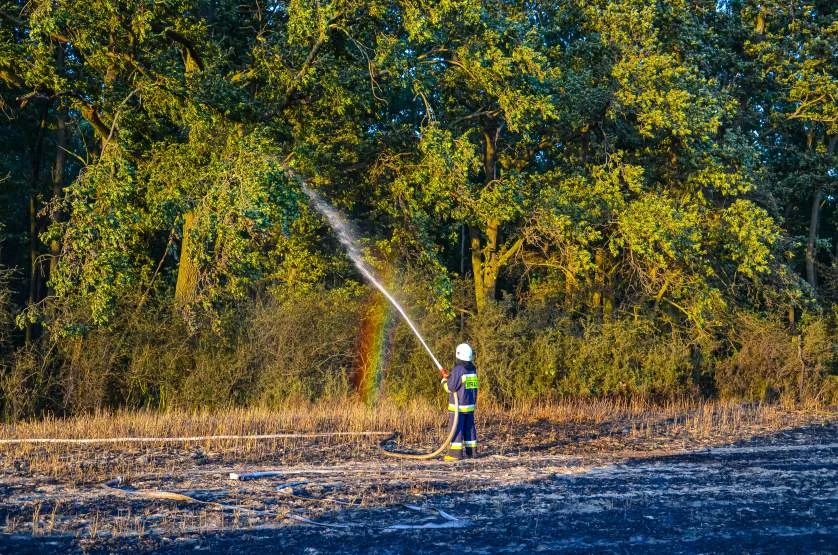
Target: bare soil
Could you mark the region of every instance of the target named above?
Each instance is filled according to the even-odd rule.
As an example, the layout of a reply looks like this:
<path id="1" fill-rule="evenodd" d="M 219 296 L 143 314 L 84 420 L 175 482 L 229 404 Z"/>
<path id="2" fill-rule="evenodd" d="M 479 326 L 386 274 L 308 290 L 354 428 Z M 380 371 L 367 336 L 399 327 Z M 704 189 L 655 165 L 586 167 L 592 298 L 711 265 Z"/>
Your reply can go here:
<path id="1" fill-rule="evenodd" d="M 838 425 L 833 410 L 819 413 L 780 412 L 770 418 L 692 428 L 677 419 L 605 420 L 597 422 L 491 417 L 480 421 L 481 456 L 459 463 L 401 461 L 381 456 L 373 439 L 306 440 L 275 443 L 271 452 L 245 444 L 119 447 L 71 447 L 57 453 L 48 448 L 0 449 L 0 553 L 57 552 L 190 552 L 255 553 L 554 552 L 629 551 L 684 552 L 834 552 L 838 539 Z M 229 474 L 268 471 L 276 474 L 246 481 L 231 480 Z M 186 498 L 160 498 L 161 492 L 175 493 Z M 433 432 L 423 448 L 432 446 Z"/>

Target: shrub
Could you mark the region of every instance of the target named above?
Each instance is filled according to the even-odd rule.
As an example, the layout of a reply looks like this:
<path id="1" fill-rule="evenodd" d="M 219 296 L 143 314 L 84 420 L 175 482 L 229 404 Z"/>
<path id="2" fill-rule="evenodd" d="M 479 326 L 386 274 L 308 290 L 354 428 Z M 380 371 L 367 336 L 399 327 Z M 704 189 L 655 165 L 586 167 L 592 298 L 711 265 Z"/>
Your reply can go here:
<path id="1" fill-rule="evenodd" d="M 165 409 L 253 405 L 278 406 L 290 399 L 314 400 L 329 395 L 345 394 L 348 388 L 348 375 L 352 370 L 356 325 L 357 301 L 346 289 L 307 295 L 282 302 L 269 297 L 239 303 L 220 314 L 220 323 L 216 328 L 193 331 L 178 314 L 167 305 L 147 306 L 117 328 L 93 331 L 64 342 L 61 369 L 64 396 L 68 411 L 77 412 L 117 406 L 149 407 Z"/>
<path id="2" fill-rule="evenodd" d="M 551 391 L 556 377 L 557 361 L 562 345 L 563 335 L 554 333 L 556 329 L 542 312 L 536 311 L 514 314 L 510 305 L 499 304 L 487 307 L 482 313 L 470 319 L 468 323 L 469 338 L 475 350 L 475 362 L 481 375 L 481 387 L 483 392 L 503 402 L 507 402 L 517 398 L 531 398 Z"/>
<path id="3" fill-rule="evenodd" d="M 564 370 L 558 384 L 558 390 L 562 395 L 625 396 L 637 395 L 661 397 L 672 397 L 696 388 L 691 378 L 695 370 L 689 340 L 678 332 L 661 333 L 649 319 L 638 317 L 603 322 L 589 321 L 584 322 L 581 333 L 574 335 L 571 343 L 563 354 L 562 366 Z"/>
<path id="4" fill-rule="evenodd" d="M 385 370 L 382 383 L 382 393 L 391 402 L 404 406 L 419 398 L 435 400 L 442 404 L 445 399 L 441 392 L 439 376 L 433 362 L 414 334 L 395 309 L 390 308 L 389 313 L 392 320 L 392 327 L 385 356 Z M 452 368 L 454 348 L 460 341 L 459 323 L 446 308 L 447 299 L 440 299 L 444 294 L 435 290 L 433 281 L 418 272 L 409 270 L 403 273 L 397 285 L 393 287 L 396 296 L 408 312 L 431 350 L 443 366 L 448 369 Z"/>
<path id="5" fill-rule="evenodd" d="M 469 321 L 469 328 L 477 353 L 477 363 L 482 375 L 481 383 L 486 385 L 483 390 L 502 402 L 559 395 L 568 396 L 644 396 L 671 397 L 688 392 L 696 393 L 697 385 L 693 377 L 699 370 L 691 340 L 681 333 L 660 331 L 650 319 L 639 318 L 609 319 L 603 322 L 593 319 L 576 321 L 549 307 L 526 308 L 513 313 L 511 307 L 495 306 Z"/>
<path id="6" fill-rule="evenodd" d="M 432 362 L 407 325 L 369 287 L 351 286 L 339 289 L 307 291 L 281 300 L 267 294 L 226 306 L 214 328 L 194 331 L 168 302 L 125 302 L 119 311 L 124 316 L 109 329 L 96 328 L 68 336 L 44 334 L 38 342 L 6 352 L 0 377 L 1 412 L 10 420 L 50 411 L 65 414 L 117 408 L 198 408 L 258 405 L 275 409 L 294 402 L 344 398 L 356 394 L 353 382 L 359 365 L 363 318 L 372 310 L 389 309 L 391 316 L 380 392 L 388 402 L 406 406 L 420 398 L 446 403 Z M 706 333 L 697 337 L 662 323 L 654 314 L 574 319 L 550 302 L 521 306 L 502 301 L 460 322 L 427 300 L 428 288 L 422 284 L 396 289 L 431 347 L 446 368 L 452 364 L 454 346 L 462 340 L 472 343 L 481 375 L 481 396 L 504 404 L 560 396 L 651 397 L 661 399 L 703 393 L 706 379 L 726 398 L 838 401 L 835 348 L 834 318 L 807 314 L 794 335 L 777 320 L 746 312 L 734 313 L 721 341 Z"/>
<path id="7" fill-rule="evenodd" d="M 354 369 L 360 306 L 359 293 L 353 289 L 337 289 L 328 291 L 319 291 L 282 302 L 274 300 L 264 301 L 253 314 L 253 319 L 242 339 L 247 355 L 248 364 L 256 373 L 255 386 L 256 402 L 266 406 L 278 406 L 291 399 L 315 400 L 324 397 L 345 395 Z"/>
<path id="8" fill-rule="evenodd" d="M 7 353 L 11 343 L 11 337 L 14 327 L 14 317 L 13 292 L 10 286 L 10 282 L 13 276 L 13 271 L 0 267 L 0 360 Z"/>
<path id="9" fill-rule="evenodd" d="M 801 400 L 814 397 L 822 387 L 834 362 L 834 338 L 830 335 L 827 321 L 822 317 L 809 314 L 804 317 L 799 333 L 793 334 L 780 323 L 779 319 L 771 319 L 744 312 L 737 315 L 729 336 L 732 354 L 719 364 L 716 374 L 717 387 L 723 397 L 743 398 L 755 400 L 770 400 L 783 397 Z"/>

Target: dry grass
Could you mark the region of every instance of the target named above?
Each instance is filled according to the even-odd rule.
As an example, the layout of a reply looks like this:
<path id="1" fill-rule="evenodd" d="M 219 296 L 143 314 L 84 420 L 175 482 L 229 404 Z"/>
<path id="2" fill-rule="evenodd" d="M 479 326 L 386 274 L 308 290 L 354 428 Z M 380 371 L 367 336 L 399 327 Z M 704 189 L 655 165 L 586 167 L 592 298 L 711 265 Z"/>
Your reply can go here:
<path id="1" fill-rule="evenodd" d="M 12 500 L 0 504 L 3 532 L 37 535 L 69 534 L 92 544 L 124 537 L 140 543 L 148 537 L 175 537 L 260 526 L 275 526 L 291 513 L 317 518 L 336 506 L 333 499 L 361 507 L 392 506 L 418 497 L 484 487 L 487 479 L 504 480 L 508 470 L 515 469 L 519 479 L 535 478 L 539 464 L 570 465 L 568 472 L 607 462 L 733 442 L 786 429 L 836 420 L 836 408 L 813 405 L 747 404 L 685 400 L 659 404 L 636 400 L 565 400 L 521 403 L 507 407 L 483 401 L 476 416 L 483 458 L 463 469 L 461 482 L 450 483 L 450 473 L 436 462 L 405 463 L 382 457 L 376 450 L 380 436 L 343 436 L 307 439 L 201 441 L 189 443 L 0 445 L 0 496 Z M 0 427 L 0 439 L 47 437 L 58 438 L 160 437 L 265 434 L 281 432 L 323 432 L 400 431 L 403 447 L 429 451 L 445 434 L 446 413 L 441 406 L 419 400 L 403 408 L 385 401 L 375 408 L 347 399 L 328 403 L 287 405 L 283 410 L 233 409 L 215 412 L 136 412 L 98 413 L 67 419 L 50 418 Z M 221 491 L 223 502 L 243 508 L 232 512 L 207 506 L 111 494 L 100 485 L 117 476 L 138 490 L 200 491 L 206 500 Z M 305 497 L 277 490 L 275 480 L 230 483 L 225 472 L 246 470 L 250 466 L 287 469 L 284 481 L 306 476 Z"/>
<path id="2" fill-rule="evenodd" d="M 491 430 L 496 451 L 501 454 L 554 454 L 558 453 L 611 458 L 693 449 L 742 441 L 787 429 L 835 420 L 838 416 L 838 409 L 813 403 L 797 404 L 740 403 L 731 401 L 700 401 L 685 399 L 660 404 L 641 400 L 609 400 L 605 399 L 539 403 L 521 403 L 505 411 L 494 408 L 482 411 L 478 418 L 478 429 Z"/>
<path id="3" fill-rule="evenodd" d="M 436 431 L 442 423 L 442 410 L 428 403 L 416 402 L 400 409 L 388 403 L 373 409 L 353 399 L 313 404 L 298 403 L 277 411 L 254 408 L 191 412 L 177 411 L 161 412 L 143 411 L 99 412 L 66 419 L 52 417 L 0 426 L 0 439 L 37 438 L 80 438 L 165 437 L 232 435 L 247 436 L 280 433 L 391 431 L 399 430 L 405 443 L 430 444 L 438 440 Z M 184 453 L 190 453 L 201 462 L 214 462 L 230 464 L 250 464 L 281 459 L 286 463 L 300 462 L 316 451 L 328 460 L 352 458 L 363 454 L 383 436 L 340 436 L 312 439 L 306 438 L 206 440 L 174 444 L 162 442 L 141 443 L 121 442 L 102 445 L 32 444 L 0 445 L 0 469 L 12 467 L 33 473 L 85 482 L 108 479 L 115 474 L 128 475 L 151 470 L 164 470 L 171 465 L 178 465 Z"/>
<path id="4" fill-rule="evenodd" d="M 508 408 L 484 401 L 476 415 L 483 453 L 508 455 L 538 452 L 548 453 L 601 454 L 629 450 L 677 449 L 735 441 L 817 421 L 827 421 L 836 418 L 835 408 L 814 405 L 750 404 L 685 400 L 656 404 L 641 400 L 568 400 L 518 403 Z M 215 412 L 100 412 L 68 419 L 50 418 L 0 426 L 0 439 L 40 438 L 174 437 L 204 435 L 250 435 L 279 433 L 399 431 L 401 445 L 429 449 L 444 436 L 446 417 L 443 409 L 429 402 L 417 401 L 402 407 L 386 402 L 372 408 L 352 399 L 313 404 L 294 404 L 277 411 L 261 409 L 231 409 Z M 361 459 L 374 455 L 375 445 L 382 436 L 358 436 L 307 438 L 212 440 L 180 443 L 117 443 L 102 445 L 0 445 L 0 468 L 88 483 L 141 472 L 175 470 L 188 454 L 196 464 L 213 463 L 237 465 L 272 463 L 292 464 L 307 461 L 332 462 Z"/>

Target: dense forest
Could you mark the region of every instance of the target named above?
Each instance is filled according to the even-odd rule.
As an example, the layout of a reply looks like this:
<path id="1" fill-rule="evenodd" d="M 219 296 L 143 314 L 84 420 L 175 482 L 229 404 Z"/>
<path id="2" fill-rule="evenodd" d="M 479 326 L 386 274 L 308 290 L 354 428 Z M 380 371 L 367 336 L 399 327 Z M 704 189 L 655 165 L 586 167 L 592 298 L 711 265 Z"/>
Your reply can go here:
<path id="1" fill-rule="evenodd" d="M 376 291 L 367 286 L 299 187 L 301 178 L 350 218 L 363 239 L 366 257 L 405 305 L 446 363 L 460 339 L 473 342 L 486 393 L 500 402 L 551 396 L 689 396 L 838 401 L 835 331 L 838 312 L 838 4 L 830 0 L 528 0 L 290 0 L 0 0 L 0 406 L 6 419 L 119 407 L 278 406 L 288 400 L 353 395 L 396 402 L 437 394 L 436 374 L 419 344 Z"/>

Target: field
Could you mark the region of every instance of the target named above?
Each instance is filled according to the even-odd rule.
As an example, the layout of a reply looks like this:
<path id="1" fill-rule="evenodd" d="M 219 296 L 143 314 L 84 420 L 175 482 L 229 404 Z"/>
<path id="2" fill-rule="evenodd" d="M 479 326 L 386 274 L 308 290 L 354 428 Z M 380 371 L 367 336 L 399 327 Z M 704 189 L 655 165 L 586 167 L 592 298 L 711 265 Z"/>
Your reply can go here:
<path id="1" fill-rule="evenodd" d="M 49 419 L 0 428 L 0 439 L 35 437 L 72 438 L 164 437 L 290 433 L 384 432 L 380 435 L 358 435 L 133 443 L 0 445 L 0 553 L 70 550 L 90 552 L 131 551 L 190 552 L 198 548 L 224 552 L 490 552 L 663 550 L 668 551 L 831 551 L 838 540 L 838 421 L 834 407 L 680 402 L 661 405 L 612 401 L 562 402 L 501 407 L 484 404 L 478 414 L 479 458 L 460 463 L 407 461 L 381 456 L 379 442 L 391 449 L 431 451 L 445 434 L 444 412 L 424 402 L 399 409 L 386 402 L 374 410 L 348 400 L 326 404 L 289 406 L 285 411 L 231 410 L 220 413 L 104 413 L 68 420 Z M 245 474 L 267 472 L 247 480 L 232 480 L 229 473 Z"/>

